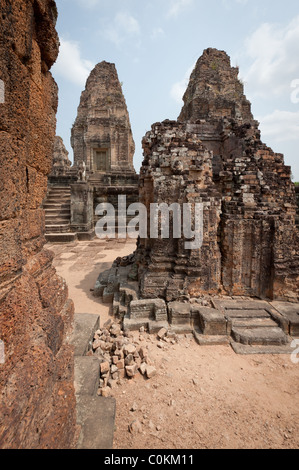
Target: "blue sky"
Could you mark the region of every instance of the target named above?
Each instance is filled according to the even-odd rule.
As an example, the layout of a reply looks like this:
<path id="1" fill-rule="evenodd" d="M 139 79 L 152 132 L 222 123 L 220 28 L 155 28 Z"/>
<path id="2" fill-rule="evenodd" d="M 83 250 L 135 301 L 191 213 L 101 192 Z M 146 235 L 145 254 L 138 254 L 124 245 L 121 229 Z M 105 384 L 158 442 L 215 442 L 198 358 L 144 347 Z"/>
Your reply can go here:
<path id="1" fill-rule="evenodd" d="M 61 44 L 59 57 L 52 70 L 59 87 L 59 108 L 57 118 L 57 134 L 62 137 L 72 160 L 73 155 L 70 143 L 70 131 L 76 116 L 81 93 L 90 72 L 97 63 L 104 60 L 115 63 L 127 103 L 136 149 L 134 164 L 138 173 L 142 160 L 141 140 L 153 123 L 168 119 L 177 119 L 183 104 L 181 98 L 187 86 L 191 70 L 205 48 L 214 47 L 226 51 L 232 59 L 232 65 L 240 67 L 240 77 L 244 83 L 246 96 L 250 99 L 255 118 L 260 121 L 263 141 L 275 151 L 285 153 L 285 164 L 291 165 L 294 180 L 299 180 L 299 0 L 200 0 L 57 0 L 59 15 L 57 26 Z"/>

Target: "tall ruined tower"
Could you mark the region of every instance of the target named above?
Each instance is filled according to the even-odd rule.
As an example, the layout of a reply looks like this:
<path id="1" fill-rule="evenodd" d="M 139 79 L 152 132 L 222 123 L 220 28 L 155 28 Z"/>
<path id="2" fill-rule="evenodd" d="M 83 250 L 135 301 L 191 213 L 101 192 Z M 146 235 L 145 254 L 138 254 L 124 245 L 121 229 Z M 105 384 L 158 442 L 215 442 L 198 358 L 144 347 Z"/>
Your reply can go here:
<path id="1" fill-rule="evenodd" d="M 184 96 L 184 106 L 178 120 L 154 124 L 143 140 L 144 160 L 140 177 L 140 201 L 146 205 L 149 211 L 151 203 L 201 203 L 203 207 L 203 244 L 199 250 L 185 250 L 183 240 L 169 239 L 140 239 L 137 251 L 141 295 L 145 298 L 152 298 L 157 295 L 168 300 L 176 300 L 182 295 L 220 294 L 253 296 L 296 301 L 299 297 L 299 238 L 295 223 L 296 203 L 294 185 L 291 181 L 291 169 L 285 165 L 283 155 L 275 153 L 261 141 L 258 123 L 252 116 L 250 103 L 245 97 L 242 83 L 238 80 L 238 69 L 231 66 L 229 57 L 225 52 L 207 48 L 198 61 L 190 79 L 190 83 Z"/>
<path id="2" fill-rule="evenodd" d="M 134 172 L 133 161 L 135 146 L 132 134 L 128 111 L 119 78 L 114 64 L 103 61 L 96 66 L 91 73 L 86 83 L 86 88 L 82 93 L 77 117 L 72 130 L 71 142 L 74 152 L 74 163 L 84 161 L 89 170 L 94 172 L 111 173 L 118 173 Z"/>

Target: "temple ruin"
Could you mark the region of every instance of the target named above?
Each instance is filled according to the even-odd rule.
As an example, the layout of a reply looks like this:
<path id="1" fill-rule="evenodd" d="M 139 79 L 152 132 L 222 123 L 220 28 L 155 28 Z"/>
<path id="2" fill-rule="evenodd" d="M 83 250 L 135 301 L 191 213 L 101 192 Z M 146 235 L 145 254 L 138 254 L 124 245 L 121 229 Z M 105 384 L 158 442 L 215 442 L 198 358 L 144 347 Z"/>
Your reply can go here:
<path id="1" fill-rule="evenodd" d="M 128 205 L 138 200 L 138 178 L 133 165 L 133 159 L 135 148 L 128 112 L 120 81 L 114 64 L 103 61 L 94 68 L 87 80 L 85 90 L 82 92 L 77 116 L 71 132 L 71 143 L 74 153 L 74 166 L 69 167 L 65 148 L 61 140 L 57 137 L 56 144 L 57 151 L 54 155 L 53 169 L 49 179 L 48 193 L 44 205 L 46 212 L 46 237 L 48 241 L 69 241 L 90 239 L 95 236 L 95 226 L 98 218 L 95 214 L 96 206 L 101 203 L 110 203 L 116 206 L 118 199 L 118 195 L 126 195 Z"/>
<path id="2" fill-rule="evenodd" d="M 56 30 L 57 10 L 55 0 L 0 0 L 1 11 L 0 34 L 0 172 L 1 176 L 0 267 L 0 449 L 55 449 L 86 448 L 91 441 L 94 447 L 101 448 L 113 441 L 115 402 L 98 395 L 98 384 L 121 377 L 133 377 L 139 368 L 148 379 L 157 372 L 150 363 L 145 366 L 146 350 L 138 358 L 127 334 L 130 329 L 158 333 L 162 327 L 169 340 L 179 333 L 192 333 L 199 344 L 230 344 L 238 354 L 290 353 L 290 338 L 299 336 L 299 242 L 296 224 L 296 193 L 282 155 L 275 153 L 261 141 L 261 135 L 235 68 L 225 52 L 214 49 L 206 49 L 194 69 L 184 99 L 184 106 L 178 120 L 155 123 L 143 139 L 144 160 L 139 178 L 133 167 L 134 143 L 126 104 L 114 64 L 102 62 L 92 71 L 82 95 L 71 137 L 74 152 L 73 166 L 61 138 L 55 135 L 58 89 L 50 71 L 58 55 L 59 41 Z M 169 238 L 139 237 L 135 252 L 124 258 L 117 258 L 110 269 L 100 274 L 93 293 L 111 305 L 115 324 L 111 319 L 100 329 L 99 316 L 86 312 L 74 321 L 74 303 L 69 297 L 67 284 L 57 273 L 53 265 L 53 254 L 45 248 L 46 240 L 59 242 L 93 239 L 96 220 L 95 209 L 100 202 L 111 202 L 116 208 L 119 195 L 127 195 L 127 205 L 139 200 L 148 210 L 153 203 L 200 204 L 203 210 L 203 238 L 201 247 L 189 249 L 185 245 L 193 236 L 185 233 L 178 239 L 171 230 Z M 74 385 L 75 359 L 84 369 L 80 380 Z M 114 364 L 100 357 L 106 350 L 113 353 Z M 81 431 L 87 420 L 86 416 L 93 419 L 84 438 Z M 73 337 L 79 332 L 84 334 L 74 347 Z M 85 380 L 90 370 L 93 375 L 91 383 Z M 196 226 L 194 213 L 191 219 L 193 230 Z"/>
<path id="3" fill-rule="evenodd" d="M 238 80 L 238 68 L 232 68 L 227 53 L 214 49 L 207 49 L 197 62 L 184 97 L 184 106 L 177 121 L 166 121 L 154 124 L 143 140 L 144 159 L 140 173 L 139 200 L 146 206 L 148 215 L 152 204 L 201 204 L 203 212 L 203 242 L 199 249 L 185 249 L 186 237 L 175 238 L 171 232 L 169 238 L 151 238 L 149 227 L 147 238 L 139 238 L 135 254 L 128 260 L 116 260 L 112 272 L 100 275 L 96 287 L 96 295 L 102 295 L 105 301 L 113 299 L 115 312 L 123 317 L 124 327 L 134 329 L 144 325 L 153 331 L 163 326 L 181 331 L 199 331 L 199 336 L 222 336 L 224 342 L 231 333 L 235 316 L 231 311 L 241 309 L 237 317 L 244 318 L 242 335 L 233 331 L 235 338 L 246 344 L 253 342 L 248 335 L 256 339 L 257 344 L 284 344 L 288 343 L 287 334 L 298 330 L 299 268 L 299 234 L 295 224 L 296 206 L 295 187 L 291 180 L 291 169 L 284 164 L 283 155 L 275 153 L 261 141 L 258 123 L 252 116 L 250 103 L 245 97 L 242 83 Z M 290 302 L 288 314 L 282 313 L 276 301 Z M 267 318 L 268 331 L 255 329 L 262 321 Z M 261 299 L 250 304 L 250 299 Z M 175 213 L 170 213 L 171 222 Z M 263 337 L 267 331 L 268 339 Z"/>
<path id="4" fill-rule="evenodd" d="M 86 87 L 81 96 L 77 117 L 72 129 L 71 142 L 74 153 L 74 163 L 79 164 L 82 160 L 91 173 L 100 177 L 101 172 L 106 175 L 135 174 L 133 159 L 135 148 L 128 112 L 120 81 L 114 64 L 103 61 L 93 69 L 86 83 Z"/>

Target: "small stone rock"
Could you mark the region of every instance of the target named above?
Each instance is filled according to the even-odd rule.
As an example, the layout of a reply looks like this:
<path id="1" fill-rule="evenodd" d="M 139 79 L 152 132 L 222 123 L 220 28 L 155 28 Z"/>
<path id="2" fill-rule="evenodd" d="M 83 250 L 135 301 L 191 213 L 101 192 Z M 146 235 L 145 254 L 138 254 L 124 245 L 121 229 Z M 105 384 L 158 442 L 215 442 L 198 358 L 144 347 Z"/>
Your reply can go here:
<path id="1" fill-rule="evenodd" d="M 139 370 L 143 376 L 146 372 L 147 367 L 146 363 L 142 363 L 139 367 Z"/>
<path id="2" fill-rule="evenodd" d="M 101 391 L 101 395 L 106 398 L 111 396 L 111 389 L 108 387 L 104 387 L 106 388 L 102 388 Z"/>
<path id="3" fill-rule="evenodd" d="M 116 365 L 116 364 L 119 360 L 118 356 L 112 356 L 112 363 Z"/>
<path id="4" fill-rule="evenodd" d="M 150 429 L 151 430 L 155 430 L 155 426 L 153 422 L 150 420 L 148 424 L 148 425 Z"/>
<path id="5" fill-rule="evenodd" d="M 102 342 L 100 339 L 96 339 L 93 343 L 93 345 L 92 346 L 94 351 L 95 351 L 99 348 L 101 348 Z"/>
<path id="6" fill-rule="evenodd" d="M 139 351 L 139 355 L 141 358 L 142 359 L 143 359 L 148 356 L 148 351 L 146 347 L 140 347 L 138 351 Z"/>
<path id="7" fill-rule="evenodd" d="M 103 328 L 109 328 L 109 327 L 112 323 L 112 319 L 108 319 L 103 326 L 105 327 Z"/>
<path id="8" fill-rule="evenodd" d="M 121 369 L 118 371 L 118 375 L 119 379 L 124 379 L 126 375 L 126 373 L 125 369 Z"/>
<path id="9" fill-rule="evenodd" d="M 145 329 L 143 325 L 139 330 L 140 333 L 144 333 L 145 331 Z"/>
<path id="10" fill-rule="evenodd" d="M 138 410 L 138 406 L 134 401 L 134 403 L 131 408 L 131 409 L 129 410 L 134 412 Z"/>
<path id="11" fill-rule="evenodd" d="M 139 420 L 134 420 L 129 426 L 129 432 L 133 434 L 140 433 L 142 432 L 142 425 Z"/>
<path id="12" fill-rule="evenodd" d="M 126 345 L 123 348 L 124 353 L 125 355 L 129 355 L 131 354 L 133 355 L 136 351 L 136 346 L 130 343 Z"/>
<path id="13" fill-rule="evenodd" d="M 126 366 L 130 366 L 130 365 L 134 364 L 134 358 L 132 354 L 129 354 L 124 361 L 124 362 Z"/>
<path id="14" fill-rule="evenodd" d="M 153 377 L 157 374 L 157 371 L 155 367 L 148 365 L 147 364 L 146 370 L 146 374 L 148 379 L 152 378 Z"/>
<path id="15" fill-rule="evenodd" d="M 119 359 L 123 359 L 124 358 L 124 354 L 122 350 L 121 349 L 117 349 L 114 351 L 114 355 L 118 356 Z"/>
<path id="16" fill-rule="evenodd" d="M 109 379 L 107 383 L 108 387 L 112 389 L 115 385 L 116 384 L 115 380 L 111 379 Z"/>
<path id="17" fill-rule="evenodd" d="M 114 365 L 111 365 L 110 372 L 111 370 L 111 374 L 113 374 L 117 372 L 118 372 L 119 369 L 118 369 L 116 365 L 112 364 Z"/>
<path id="18" fill-rule="evenodd" d="M 127 366 L 125 367 L 126 373 L 128 377 L 134 377 L 138 372 L 138 368 L 136 364 L 132 364 L 134 365 Z"/>
<path id="19" fill-rule="evenodd" d="M 116 364 L 115 364 L 118 369 L 119 370 L 124 369 L 125 365 L 125 363 L 124 359 L 120 359 L 122 360 L 118 360 Z"/>
<path id="20" fill-rule="evenodd" d="M 120 335 L 121 330 L 121 326 L 118 324 L 112 324 L 112 325 L 110 329 L 110 334 L 117 337 L 118 336 Z"/>
<path id="21" fill-rule="evenodd" d="M 163 339 L 166 334 L 167 334 L 167 330 L 166 328 L 162 328 L 158 333 L 157 335 L 159 339 Z"/>
<path id="22" fill-rule="evenodd" d="M 110 370 L 110 366 L 109 362 L 104 362 L 100 364 L 100 368 L 101 372 L 102 375 L 107 374 Z"/>

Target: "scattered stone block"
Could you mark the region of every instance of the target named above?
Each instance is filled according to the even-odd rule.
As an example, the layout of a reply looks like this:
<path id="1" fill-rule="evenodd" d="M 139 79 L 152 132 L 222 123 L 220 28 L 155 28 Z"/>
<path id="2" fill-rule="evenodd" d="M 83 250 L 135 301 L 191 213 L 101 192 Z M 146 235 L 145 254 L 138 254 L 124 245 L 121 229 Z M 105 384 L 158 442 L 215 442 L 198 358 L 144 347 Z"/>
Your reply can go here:
<path id="1" fill-rule="evenodd" d="M 102 376 L 103 376 L 109 372 L 110 370 L 110 363 L 107 361 L 100 364 L 100 369 Z"/>
<path id="2" fill-rule="evenodd" d="M 159 339 L 163 339 L 167 333 L 167 329 L 166 328 L 162 328 L 161 331 L 160 329 L 157 335 Z"/>
<path id="3" fill-rule="evenodd" d="M 101 389 L 101 396 L 107 398 L 111 396 L 111 389 L 109 387 L 105 387 Z"/>
<path id="4" fill-rule="evenodd" d="M 214 335 L 216 336 L 227 335 L 227 321 L 225 317 L 222 313 L 217 310 L 205 307 L 201 307 L 203 308 L 199 308 L 199 325 L 204 335 Z"/>
<path id="5" fill-rule="evenodd" d="M 135 434 L 142 433 L 142 425 L 139 420 L 134 420 L 129 426 L 129 431 L 131 434 Z"/>
<path id="6" fill-rule="evenodd" d="M 143 361 L 139 367 L 139 369 L 142 375 L 145 375 L 147 368 L 146 362 L 145 364 Z"/>
<path id="7" fill-rule="evenodd" d="M 188 303 L 177 302 L 175 301 L 176 302 L 171 302 L 168 304 L 169 316 L 169 320 L 172 326 L 175 325 L 184 325 L 189 327 L 190 326 L 191 318 L 191 305 Z"/>
<path id="8" fill-rule="evenodd" d="M 156 375 L 157 373 L 157 371 L 155 367 L 148 365 L 146 367 L 146 375 L 148 379 L 150 379 Z"/>
<path id="9" fill-rule="evenodd" d="M 123 350 L 125 355 L 133 355 L 136 351 L 136 346 L 132 344 L 126 344 L 128 345 L 124 345 Z"/>
<path id="10" fill-rule="evenodd" d="M 137 364 L 132 364 L 134 365 L 126 366 L 125 365 L 125 369 L 127 376 L 132 378 L 133 377 L 138 373 L 138 368 Z"/>

